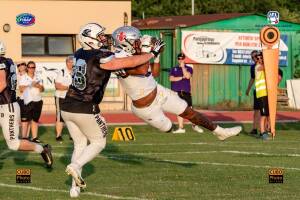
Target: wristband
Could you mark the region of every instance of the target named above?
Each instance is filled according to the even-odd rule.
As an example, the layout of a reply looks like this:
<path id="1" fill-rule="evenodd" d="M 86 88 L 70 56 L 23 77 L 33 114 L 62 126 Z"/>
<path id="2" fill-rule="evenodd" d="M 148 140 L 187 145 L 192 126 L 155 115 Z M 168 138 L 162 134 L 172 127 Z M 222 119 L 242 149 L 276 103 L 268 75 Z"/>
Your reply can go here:
<path id="1" fill-rule="evenodd" d="M 156 58 L 159 54 L 160 53 L 152 50 L 151 52 L 154 56 Z"/>
<path id="2" fill-rule="evenodd" d="M 160 54 L 154 59 L 154 63 L 159 63 L 160 61 Z"/>

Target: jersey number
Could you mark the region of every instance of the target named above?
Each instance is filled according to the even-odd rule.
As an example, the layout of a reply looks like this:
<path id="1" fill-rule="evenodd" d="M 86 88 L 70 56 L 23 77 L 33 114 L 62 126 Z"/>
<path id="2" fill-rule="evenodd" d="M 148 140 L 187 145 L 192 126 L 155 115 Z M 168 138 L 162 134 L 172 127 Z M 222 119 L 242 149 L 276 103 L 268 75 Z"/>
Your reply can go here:
<path id="1" fill-rule="evenodd" d="M 16 90 L 17 84 L 16 68 L 16 67 L 15 65 L 11 65 L 10 68 L 10 78 L 11 90 Z"/>
<path id="2" fill-rule="evenodd" d="M 76 62 L 75 66 L 73 68 L 73 72 L 72 85 L 79 90 L 84 90 L 86 87 L 86 71 L 87 65 L 85 61 L 86 60 L 78 59 Z"/>

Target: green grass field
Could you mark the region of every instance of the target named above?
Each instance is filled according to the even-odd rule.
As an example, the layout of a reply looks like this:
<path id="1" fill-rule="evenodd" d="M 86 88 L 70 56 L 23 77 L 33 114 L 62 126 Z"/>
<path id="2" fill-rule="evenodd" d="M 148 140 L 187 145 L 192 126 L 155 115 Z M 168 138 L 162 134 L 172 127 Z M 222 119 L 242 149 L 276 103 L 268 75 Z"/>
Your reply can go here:
<path id="1" fill-rule="evenodd" d="M 235 199 L 300 199 L 300 124 L 292 124 L 280 124 L 277 128 L 277 136 L 274 141 L 263 141 L 246 134 L 251 128 L 249 124 L 244 125 L 244 132 L 240 135 L 222 142 L 217 140 L 212 134 L 205 133 L 201 134 L 192 132 L 189 124 L 187 134 L 168 134 L 160 133 L 149 126 L 132 126 L 136 137 L 136 142 L 112 142 L 110 133 L 106 148 L 101 154 L 84 168 L 83 175 L 87 183 L 87 189 L 81 193 L 80 199 L 205 199 L 226 199 L 230 200 Z M 42 141 L 47 141 L 53 146 L 54 166 L 51 171 L 44 168 L 43 163 L 39 155 L 31 153 L 23 153 L 8 151 L 2 136 L 0 140 L 0 199 L 68 199 L 71 180 L 64 172 L 66 166 L 70 161 L 70 156 L 72 152 L 72 143 L 65 133 L 64 141 L 61 145 L 54 140 L 54 127 L 40 127 L 40 137 Z M 269 184 L 268 169 L 281 166 L 284 170 L 284 184 Z M 20 168 L 30 168 L 32 172 L 32 184 L 16 184 L 16 170 Z M 110 127 L 111 134 L 114 127 Z"/>

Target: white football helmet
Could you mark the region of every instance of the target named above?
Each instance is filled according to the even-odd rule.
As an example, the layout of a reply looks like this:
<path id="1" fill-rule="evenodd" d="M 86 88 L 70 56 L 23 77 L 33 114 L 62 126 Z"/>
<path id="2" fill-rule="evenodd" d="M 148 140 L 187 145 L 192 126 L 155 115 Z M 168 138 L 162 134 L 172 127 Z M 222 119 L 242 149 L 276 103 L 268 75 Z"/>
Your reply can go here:
<path id="1" fill-rule="evenodd" d="M 3 42 L 1 40 L 0 43 L 0 55 L 5 55 L 6 52 L 6 48 Z"/>
<path id="2" fill-rule="evenodd" d="M 114 41 L 114 45 L 115 47 L 123 49 L 126 52 L 132 55 L 135 54 L 139 54 L 141 51 L 141 42 L 140 37 L 141 39 L 141 34 L 139 30 L 137 28 L 130 26 L 124 26 L 117 29 L 113 32 L 112 37 Z"/>
<path id="3" fill-rule="evenodd" d="M 105 28 L 100 25 L 96 23 L 88 23 L 81 28 L 79 34 L 79 41 L 84 50 L 97 49 L 101 48 L 107 40 L 104 34 Z"/>

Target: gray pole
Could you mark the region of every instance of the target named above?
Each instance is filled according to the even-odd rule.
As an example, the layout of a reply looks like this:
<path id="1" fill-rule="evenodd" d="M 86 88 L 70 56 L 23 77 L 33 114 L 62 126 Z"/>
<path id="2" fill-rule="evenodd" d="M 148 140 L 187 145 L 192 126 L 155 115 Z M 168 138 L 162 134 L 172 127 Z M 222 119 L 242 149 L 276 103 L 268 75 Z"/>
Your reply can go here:
<path id="1" fill-rule="evenodd" d="M 192 15 L 194 15 L 194 0 L 192 0 Z"/>

